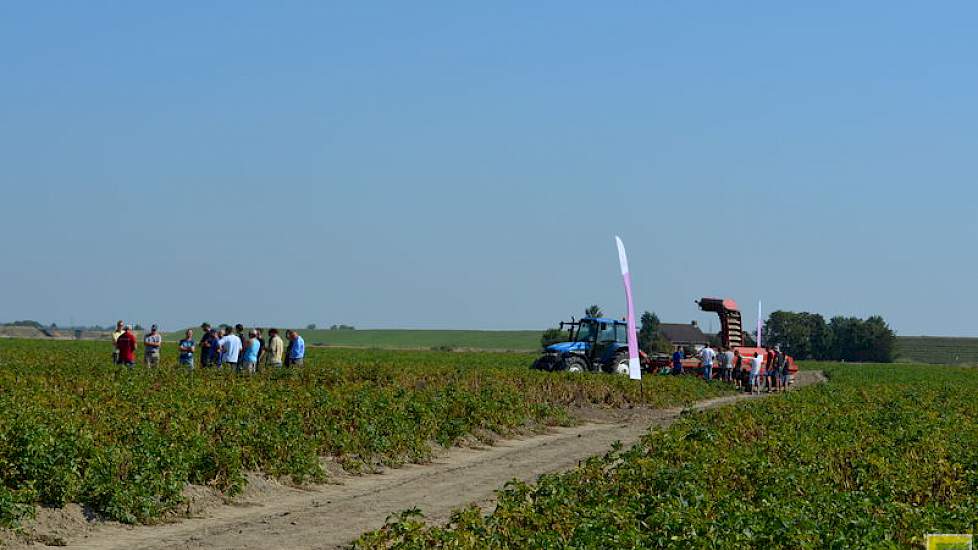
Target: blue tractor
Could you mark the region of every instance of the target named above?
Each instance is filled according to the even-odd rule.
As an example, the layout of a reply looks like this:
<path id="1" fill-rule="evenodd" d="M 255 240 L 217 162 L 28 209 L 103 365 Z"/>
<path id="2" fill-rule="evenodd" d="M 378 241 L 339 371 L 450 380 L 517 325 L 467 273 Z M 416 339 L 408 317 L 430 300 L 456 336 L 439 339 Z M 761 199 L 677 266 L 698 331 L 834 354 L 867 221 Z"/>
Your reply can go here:
<path id="1" fill-rule="evenodd" d="M 586 372 L 606 372 L 626 375 L 629 373 L 627 335 L 627 322 L 613 319 L 584 317 L 578 321 L 560 322 L 560 329 L 569 328 L 569 341 L 552 344 L 546 347 L 543 354 L 532 365 L 533 369 L 549 371 Z"/>

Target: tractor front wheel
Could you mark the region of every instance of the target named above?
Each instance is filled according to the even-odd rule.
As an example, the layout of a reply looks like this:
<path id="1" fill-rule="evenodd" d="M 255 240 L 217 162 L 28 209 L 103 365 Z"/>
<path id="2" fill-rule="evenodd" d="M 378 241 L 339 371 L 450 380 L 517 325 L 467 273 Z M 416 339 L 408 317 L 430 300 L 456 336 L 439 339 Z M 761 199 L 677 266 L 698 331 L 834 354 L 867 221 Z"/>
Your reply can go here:
<path id="1" fill-rule="evenodd" d="M 629 357 L 627 353 L 617 353 L 612 364 L 612 372 L 615 374 L 628 376 L 630 371 L 629 362 Z"/>
<path id="2" fill-rule="evenodd" d="M 582 357 L 571 356 L 564 359 L 563 362 L 563 370 L 567 372 L 576 373 L 583 373 L 587 371 L 587 364 Z"/>

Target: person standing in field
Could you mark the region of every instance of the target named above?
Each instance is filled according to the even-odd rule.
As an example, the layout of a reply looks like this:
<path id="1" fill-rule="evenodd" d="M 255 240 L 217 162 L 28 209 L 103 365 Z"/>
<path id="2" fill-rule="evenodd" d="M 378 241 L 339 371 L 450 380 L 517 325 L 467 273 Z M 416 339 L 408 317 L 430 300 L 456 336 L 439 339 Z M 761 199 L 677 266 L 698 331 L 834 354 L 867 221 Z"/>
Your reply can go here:
<path id="1" fill-rule="evenodd" d="M 703 379 L 708 381 L 712 379 L 713 362 L 716 354 L 712 348 L 708 344 L 700 351 L 700 357 L 702 361 L 703 369 Z"/>
<path id="2" fill-rule="evenodd" d="M 777 355 L 773 348 L 768 347 L 767 350 L 766 357 L 767 391 L 770 393 L 776 391 L 776 387 L 779 380 L 779 376 L 777 370 Z"/>
<path id="3" fill-rule="evenodd" d="M 219 338 L 217 329 L 210 328 L 202 339 L 201 347 L 205 349 L 202 353 L 202 365 L 207 366 L 220 367 L 220 347 L 218 342 Z"/>
<path id="4" fill-rule="evenodd" d="M 132 325 L 126 325 L 124 332 L 116 339 L 116 346 L 119 352 L 119 364 L 130 367 L 134 366 L 135 361 L 136 343 L 136 337 L 132 330 Z"/>
<path id="5" fill-rule="evenodd" d="M 738 389 L 744 389 L 746 385 L 745 383 L 745 378 L 743 368 L 743 359 L 739 349 L 734 351 L 734 365 L 735 373 L 734 371 L 735 384 Z"/>
<path id="6" fill-rule="evenodd" d="M 784 352 L 780 352 L 780 363 L 781 385 L 782 391 L 786 391 L 788 387 L 791 380 L 790 378 L 791 376 L 789 368 L 790 364 L 788 357 Z"/>
<path id="7" fill-rule="evenodd" d="M 119 320 L 116 325 L 115 331 L 113 331 L 111 335 L 113 343 L 113 364 L 120 364 L 119 355 L 120 357 L 119 350 L 117 343 L 120 336 L 125 333 L 124 324 L 122 320 Z"/>
<path id="8" fill-rule="evenodd" d="M 723 354 L 725 357 L 725 372 L 724 377 L 727 382 L 733 382 L 733 370 L 735 358 L 734 352 L 728 348 L 724 348 Z"/>
<path id="9" fill-rule="evenodd" d="M 202 332 L 202 336 L 200 342 L 200 364 L 202 368 L 207 367 L 210 363 L 213 343 L 211 337 L 212 335 L 210 323 L 203 322 L 200 327 Z"/>
<path id="10" fill-rule="evenodd" d="M 269 340 L 267 349 L 264 355 L 266 365 L 273 368 L 281 368 L 283 364 L 283 360 L 284 344 L 276 328 L 269 329 Z"/>
<path id="11" fill-rule="evenodd" d="M 787 386 L 785 380 L 788 370 L 788 366 L 786 354 L 778 347 L 775 348 L 776 354 L 776 360 L 778 380 L 778 389 L 782 392 L 786 390 Z"/>
<path id="12" fill-rule="evenodd" d="M 242 349 L 242 340 L 228 328 L 223 329 L 224 335 L 218 342 L 220 353 L 221 367 L 227 366 L 227 368 L 236 369 L 238 364 L 240 353 Z"/>
<path id="13" fill-rule="evenodd" d="M 761 374 L 761 366 L 763 361 L 759 353 L 755 352 L 750 364 L 751 364 L 749 379 L 751 391 L 752 394 L 760 394 Z"/>
<path id="14" fill-rule="evenodd" d="M 243 372 L 251 375 L 255 374 L 257 365 L 260 347 L 260 343 L 258 339 L 256 329 L 249 330 L 249 337 L 242 354 L 242 358 L 238 370 L 239 373 Z"/>
<path id="15" fill-rule="evenodd" d="M 195 343 L 193 339 L 193 329 L 188 329 L 185 334 L 185 338 L 179 341 L 179 364 L 187 367 L 191 372 L 194 368 L 194 359 Z"/>
<path id="16" fill-rule="evenodd" d="M 256 327 L 254 331 L 256 334 L 255 338 L 256 338 L 259 344 L 258 356 L 256 364 L 261 365 L 263 357 L 266 352 L 266 344 L 265 340 L 263 336 L 263 332 L 261 328 Z"/>
<path id="17" fill-rule="evenodd" d="M 153 324 L 149 333 L 144 338 L 144 360 L 147 367 L 153 368 L 159 366 L 162 341 L 162 336 L 158 331 L 157 325 Z"/>
<path id="18" fill-rule="evenodd" d="M 683 374 L 683 362 L 684 355 L 680 346 L 676 346 L 676 348 L 672 356 L 673 374 L 678 375 Z"/>
<path id="19" fill-rule="evenodd" d="M 291 330 L 287 332 L 290 343 L 286 359 L 286 366 L 302 367 L 304 363 L 305 348 L 303 339 L 296 330 Z"/>
<path id="20" fill-rule="evenodd" d="M 722 381 L 727 381 L 727 369 L 729 364 L 725 349 L 722 345 L 718 349 L 717 357 L 718 379 Z"/>

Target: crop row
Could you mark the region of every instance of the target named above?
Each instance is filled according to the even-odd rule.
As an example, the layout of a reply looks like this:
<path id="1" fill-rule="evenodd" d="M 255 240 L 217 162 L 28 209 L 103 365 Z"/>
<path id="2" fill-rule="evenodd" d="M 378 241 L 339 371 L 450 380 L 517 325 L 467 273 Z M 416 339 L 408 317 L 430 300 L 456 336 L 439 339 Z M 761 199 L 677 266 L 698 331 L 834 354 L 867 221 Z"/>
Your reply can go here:
<path id="1" fill-rule="evenodd" d="M 664 430 L 651 434 L 629 450 L 618 449 L 590 460 L 571 472 L 542 477 L 536 485 L 513 481 L 500 492 L 496 509 L 486 517 L 475 508 L 458 511 L 447 526 L 428 526 L 417 513 L 406 513 L 380 530 L 361 537 L 358 548 L 746 548 L 881 548 L 920 547 L 926 533 L 972 533 L 978 519 L 978 380 L 973 369 L 927 366 L 807 365 L 828 371 L 831 382 L 777 397 L 693 414 Z"/>
<path id="2" fill-rule="evenodd" d="M 641 402 L 664 407 L 716 395 L 722 389 L 691 379 L 658 378 L 647 381 L 643 393 L 635 383 L 621 377 L 560 375 L 529 371 L 529 355 L 482 353 L 401 352 L 360 350 L 310 350 L 304 369 L 269 372 L 250 377 L 210 370 L 189 372 L 175 364 L 175 350 L 165 349 L 162 367 L 153 371 L 110 365 L 107 346 L 98 343 L 15 341 L 0 341 L 0 524 L 11 525 L 32 512 L 37 504 L 59 506 L 69 502 L 83 503 L 108 518 L 128 522 L 148 522 L 176 508 L 188 483 L 209 485 L 232 494 L 241 489 L 246 471 L 289 477 L 296 483 L 325 479 L 319 457 L 331 456 L 349 469 L 429 460 L 433 444 L 450 446 L 469 436 L 505 435 L 532 425 L 569 424 L 567 405 L 624 406 Z"/>

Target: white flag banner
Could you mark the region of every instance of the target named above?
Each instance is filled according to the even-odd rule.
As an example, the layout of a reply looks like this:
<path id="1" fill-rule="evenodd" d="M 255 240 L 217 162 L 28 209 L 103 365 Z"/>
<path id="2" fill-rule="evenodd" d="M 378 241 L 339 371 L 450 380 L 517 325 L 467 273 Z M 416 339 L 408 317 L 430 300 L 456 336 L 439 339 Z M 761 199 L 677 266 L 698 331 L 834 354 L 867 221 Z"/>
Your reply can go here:
<path id="1" fill-rule="evenodd" d="M 632 293 L 631 281 L 627 258 L 623 243 L 617 235 L 615 238 L 618 250 L 621 272 L 623 277 L 625 289 L 627 305 L 627 321 L 629 360 L 629 375 L 630 379 L 637 380 L 641 380 L 641 368 L 638 351 L 636 324 Z"/>

